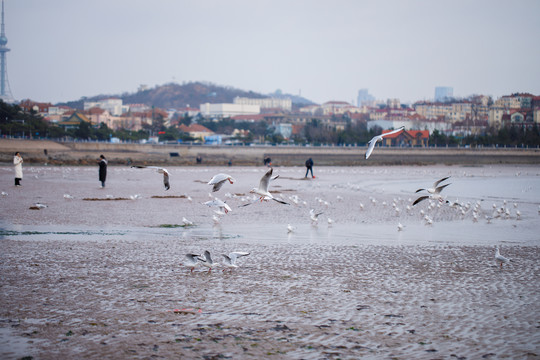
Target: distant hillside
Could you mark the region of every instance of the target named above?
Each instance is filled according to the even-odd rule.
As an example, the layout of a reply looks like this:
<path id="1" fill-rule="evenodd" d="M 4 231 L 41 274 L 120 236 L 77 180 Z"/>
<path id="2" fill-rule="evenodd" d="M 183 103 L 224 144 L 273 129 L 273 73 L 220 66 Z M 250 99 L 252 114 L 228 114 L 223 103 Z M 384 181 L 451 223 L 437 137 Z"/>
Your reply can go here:
<path id="1" fill-rule="evenodd" d="M 314 103 L 306 99 L 298 96 L 284 94 L 277 92 L 273 94 L 265 95 L 251 91 L 246 91 L 237 89 L 230 87 L 221 86 L 209 83 L 195 82 L 190 82 L 182 85 L 174 83 L 160 85 L 150 89 L 133 93 L 126 93 L 119 95 L 99 95 L 57 105 L 66 105 L 78 109 L 83 109 L 83 101 L 95 101 L 106 98 L 113 97 L 121 98 L 124 104 L 144 104 L 165 109 L 174 108 L 183 108 L 188 106 L 197 108 L 204 103 L 232 103 L 235 97 L 263 98 L 271 96 L 282 98 L 291 98 L 294 107 L 303 106 Z"/>

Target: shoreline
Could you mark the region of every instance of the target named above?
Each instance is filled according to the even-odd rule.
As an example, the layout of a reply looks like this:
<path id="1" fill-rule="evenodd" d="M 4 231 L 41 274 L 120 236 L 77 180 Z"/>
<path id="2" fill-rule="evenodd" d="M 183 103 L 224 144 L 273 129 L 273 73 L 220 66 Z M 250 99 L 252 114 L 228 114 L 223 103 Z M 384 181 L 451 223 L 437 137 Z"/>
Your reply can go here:
<path id="1" fill-rule="evenodd" d="M 120 144 L 85 142 L 58 142 L 46 140 L 34 140 L 0 139 L 0 163 L 11 163 L 14 151 L 20 151 L 27 164 L 72 165 L 93 165 L 100 154 L 105 154 L 110 164 L 129 165 L 133 163 L 175 166 L 204 165 L 228 165 L 253 166 L 262 165 L 264 158 L 271 157 L 273 166 L 303 166 L 306 159 L 312 156 L 316 166 L 361 166 L 384 165 L 432 165 L 439 164 L 452 165 L 456 164 L 467 165 L 494 164 L 540 164 L 540 148 L 403 148 L 377 147 L 368 161 L 364 159 L 366 146 L 350 147 L 322 146 L 318 147 L 308 146 L 234 146 L 222 145 L 216 146 L 169 144 Z M 201 164 L 196 163 L 198 156 L 202 159 Z"/>

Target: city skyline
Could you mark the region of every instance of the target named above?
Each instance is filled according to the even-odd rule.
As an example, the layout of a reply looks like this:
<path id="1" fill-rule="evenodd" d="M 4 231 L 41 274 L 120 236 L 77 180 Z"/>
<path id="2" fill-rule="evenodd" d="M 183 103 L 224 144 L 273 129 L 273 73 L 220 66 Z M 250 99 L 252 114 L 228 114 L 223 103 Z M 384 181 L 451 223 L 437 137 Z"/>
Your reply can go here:
<path id="1" fill-rule="evenodd" d="M 317 103 L 337 100 L 355 104 L 359 89 L 366 89 L 377 99 L 399 98 L 402 103 L 433 99 L 435 87 L 452 87 L 457 98 L 478 94 L 498 97 L 518 92 L 540 93 L 540 51 L 533 41 L 540 33 L 540 25 L 535 17 L 540 11 L 540 1 L 522 0 L 511 3 L 485 0 L 448 2 L 420 0 L 410 1 L 337 1 L 332 3 L 317 1 L 294 1 L 252 2 L 241 0 L 226 2 L 214 0 L 203 2 L 161 0 L 154 2 L 115 0 L 111 2 L 102 0 L 74 2 L 66 0 L 5 0 L 6 32 L 11 50 L 7 57 L 11 93 L 18 100 L 27 99 L 56 103 L 99 95 L 134 93 L 142 83 L 151 87 L 171 82 L 207 81 L 220 85 L 267 94 L 277 90 L 304 97 Z"/>

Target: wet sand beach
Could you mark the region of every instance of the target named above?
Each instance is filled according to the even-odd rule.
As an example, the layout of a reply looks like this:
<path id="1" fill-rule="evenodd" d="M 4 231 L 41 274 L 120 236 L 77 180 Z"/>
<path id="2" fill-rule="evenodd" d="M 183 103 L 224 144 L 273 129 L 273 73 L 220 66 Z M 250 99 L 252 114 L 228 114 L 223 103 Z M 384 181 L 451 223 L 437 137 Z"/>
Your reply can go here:
<path id="1" fill-rule="evenodd" d="M 171 190 L 164 191 L 161 174 L 149 169 L 135 169 L 125 166 L 110 166 L 105 189 L 99 188 L 97 166 L 24 166 L 23 187 L 13 187 L 13 167 L 0 167 L 1 244 L 0 291 L 0 358 L 18 359 L 29 355 L 36 359 L 106 358 L 117 359 L 179 358 L 365 359 L 534 359 L 540 357 L 540 167 L 532 165 L 341 167 L 314 166 L 315 179 L 304 179 L 305 167 L 274 167 L 278 179 L 271 182 L 270 191 L 291 205 L 271 201 L 242 206 L 252 200 L 248 191 L 257 185 L 267 167 L 169 167 Z M 231 251 L 248 251 L 251 255 L 238 259 L 238 269 L 196 267 L 193 272 L 182 264 L 186 253 L 201 253 L 208 249 L 216 261 Z M 205 204 L 212 188 L 205 183 L 217 172 L 227 172 L 237 180 L 212 194 L 227 202 L 233 211 L 221 216 Z M 450 185 L 442 192 L 452 205 L 426 200 L 412 207 L 418 188 L 431 186 L 435 180 L 448 176 Z M 513 260 L 501 268 L 494 260 L 495 246 L 499 246 L 503 255 Z M 310 208 L 321 214 L 314 225 L 309 214 Z M 37 202 L 48 206 L 39 210 L 30 210 Z M 195 225 L 183 226 L 183 216 Z"/>

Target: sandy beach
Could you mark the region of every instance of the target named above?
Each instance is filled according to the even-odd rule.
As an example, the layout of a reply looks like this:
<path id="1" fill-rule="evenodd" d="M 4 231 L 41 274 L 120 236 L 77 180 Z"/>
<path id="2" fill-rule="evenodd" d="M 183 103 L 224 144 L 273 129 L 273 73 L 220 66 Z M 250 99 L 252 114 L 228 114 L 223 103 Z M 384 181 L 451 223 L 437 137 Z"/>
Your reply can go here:
<path id="1" fill-rule="evenodd" d="M 271 182 L 270 192 L 291 204 L 285 205 L 271 201 L 242 206 L 252 201 L 249 192 L 268 168 L 250 166 L 168 167 L 172 189 L 164 191 L 161 175 L 152 170 L 110 165 L 105 189 L 99 188 L 98 166 L 24 166 L 23 187 L 13 187 L 13 166 L 0 166 L 1 245 L 0 290 L 0 359 L 67 359 L 80 358 L 293 359 L 537 359 L 540 355 L 540 167 L 531 165 L 313 167 L 316 179 L 304 179 L 305 167 L 274 167 L 278 179 Z M 222 255 L 234 251 L 250 252 L 233 271 L 196 267 L 193 272 L 182 264 L 186 253 L 201 253 L 207 249 L 219 263 Z M 211 189 L 206 183 L 217 172 L 226 172 L 236 179 L 214 194 L 233 209 L 222 216 L 206 205 Z M 443 192 L 450 204 L 427 200 L 413 206 L 417 189 L 431 186 L 435 180 L 450 176 Z M 501 268 L 494 260 L 495 245 L 511 260 Z M 321 214 L 316 224 L 310 219 L 310 209 Z M 33 211 L 36 202 L 48 206 Z M 183 217 L 195 223 L 184 227 Z"/>

